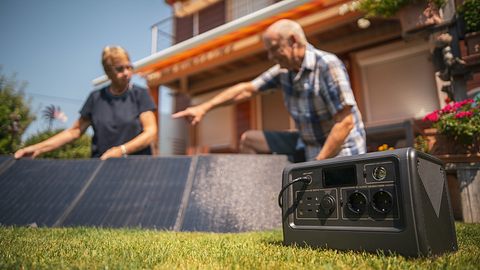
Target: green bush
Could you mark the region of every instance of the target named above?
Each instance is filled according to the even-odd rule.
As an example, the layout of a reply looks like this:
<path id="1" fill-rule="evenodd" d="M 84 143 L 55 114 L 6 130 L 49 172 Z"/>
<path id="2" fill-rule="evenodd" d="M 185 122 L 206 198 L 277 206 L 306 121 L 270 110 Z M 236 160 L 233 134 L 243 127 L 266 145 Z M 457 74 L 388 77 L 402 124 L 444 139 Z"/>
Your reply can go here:
<path id="1" fill-rule="evenodd" d="M 31 112 L 29 106 L 29 101 L 25 97 L 23 91 L 26 85 L 26 82 L 17 82 L 14 76 L 10 77 L 4 76 L 1 72 L 1 66 L 0 69 L 0 148 L 0 154 L 11 154 L 18 149 L 21 141 L 21 136 L 29 125 L 36 117 Z"/>
<path id="2" fill-rule="evenodd" d="M 480 31 L 480 0 L 466 0 L 459 8 L 459 13 L 462 15 L 465 22 L 466 33 Z"/>
<path id="3" fill-rule="evenodd" d="M 80 138 L 53 151 L 41 154 L 38 158 L 43 158 L 66 159 L 72 159 L 91 158 L 91 138 L 88 134 L 83 134 Z M 57 129 L 55 130 L 50 130 L 39 132 L 27 138 L 24 144 L 26 146 L 38 143 L 64 130 L 62 129 Z"/>

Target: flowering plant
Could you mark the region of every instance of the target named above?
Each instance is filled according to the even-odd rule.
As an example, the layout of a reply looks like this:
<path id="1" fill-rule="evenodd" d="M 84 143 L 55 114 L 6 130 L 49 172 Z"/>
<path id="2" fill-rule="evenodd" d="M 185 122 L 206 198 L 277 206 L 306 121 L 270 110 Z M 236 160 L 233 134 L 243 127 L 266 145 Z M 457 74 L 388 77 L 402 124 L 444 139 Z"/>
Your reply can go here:
<path id="1" fill-rule="evenodd" d="M 395 148 L 391 146 L 390 146 L 387 144 L 383 144 L 377 147 L 377 151 L 381 151 L 394 150 Z"/>
<path id="2" fill-rule="evenodd" d="M 368 17 L 377 17 L 375 16 L 384 17 L 391 17 L 395 15 L 401 8 L 409 4 L 421 2 L 426 2 L 433 5 L 437 9 L 445 5 L 446 0 L 359 0 L 357 5 L 359 10 L 365 12 Z"/>
<path id="3" fill-rule="evenodd" d="M 478 141 L 480 130 L 480 98 L 476 98 L 476 100 L 468 99 L 457 102 L 449 102 L 444 108 L 435 111 L 425 116 L 423 121 L 427 121 L 432 122 L 432 127 L 436 128 L 440 134 L 444 134 L 452 138 L 457 142 L 468 145 L 472 144 Z"/>

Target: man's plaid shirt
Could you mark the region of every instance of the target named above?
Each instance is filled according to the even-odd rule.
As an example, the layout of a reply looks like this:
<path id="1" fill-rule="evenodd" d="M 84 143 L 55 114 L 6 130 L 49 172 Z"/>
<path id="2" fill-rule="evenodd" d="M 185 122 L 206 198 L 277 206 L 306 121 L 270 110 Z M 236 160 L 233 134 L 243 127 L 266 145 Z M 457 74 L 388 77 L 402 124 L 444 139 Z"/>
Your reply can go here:
<path id="1" fill-rule="evenodd" d="M 338 156 L 362 154 L 366 152 L 365 132 L 363 123 L 349 81 L 348 75 L 342 62 L 333 54 L 316 49 L 308 43 L 301 68 L 298 73 L 281 68 L 277 65 L 271 68 L 252 81 L 257 90 L 262 91 L 281 88 L 283 90 L 285 106 L 294 120 L 299 131 L 301 140 L 306 145 L 306 160 L 313 160 L 318 154 L 335 122 L 333 116 L 347 106 L 352 106 L 355 124 L 345 141 Z"/>

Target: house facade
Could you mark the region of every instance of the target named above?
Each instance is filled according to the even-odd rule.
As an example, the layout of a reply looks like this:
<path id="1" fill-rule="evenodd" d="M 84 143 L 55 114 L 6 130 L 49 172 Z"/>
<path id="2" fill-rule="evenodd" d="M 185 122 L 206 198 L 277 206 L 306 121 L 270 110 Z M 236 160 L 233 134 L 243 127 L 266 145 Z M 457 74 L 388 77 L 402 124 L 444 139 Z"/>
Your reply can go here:
<path id="1" fill-rule="evenodd" d="M 380 145 L 386 143 L 395 147 L 412 146 L 416 124 L 426 114 L 443 106 L 446 94 L 440 90 L 446 84 L 435 75 L 437 71 L 432 60 L 433 44 L 425 35 L 405 35 L 397 18 L 362 20 L 364 14 L 350 9 L 354 1 L 334 0 L 166 0 L 172 7 L 174 17 L 173 26 L 174 45 L 136 62 L 136 71 L 144 75 L 153 96 L 158 99 L 158 90 L 161 86 L 170 88 L 174 94 L 174 111 L 179 111 L 190 105 L 199 104 L 238 82 L 251 80 L 273 65 L 263 47 L 261 34 L 270 24 L 281 18 L 293 19 L 303 26 L 308 40 L 313 46 L 336 54 L 346 65 L 357 102 L 367 128 L 368 149 L 373 152 Z M 275 130 L 287 130 L 295 127 L 284 106 L 281 91 L 272 90 L 268 94 L 258 96 L 251 100 L 213 110 L 196 127 L 190 127 L 181 119 L 177 120 L 184 130 L 186 135 L 174 150 L 174 154 L 205 152 L 218 153 L 237 153 L 240 135 L 248 129 Z M 468 83 L 468 89 L 476 88 L 478 79 Z"/>

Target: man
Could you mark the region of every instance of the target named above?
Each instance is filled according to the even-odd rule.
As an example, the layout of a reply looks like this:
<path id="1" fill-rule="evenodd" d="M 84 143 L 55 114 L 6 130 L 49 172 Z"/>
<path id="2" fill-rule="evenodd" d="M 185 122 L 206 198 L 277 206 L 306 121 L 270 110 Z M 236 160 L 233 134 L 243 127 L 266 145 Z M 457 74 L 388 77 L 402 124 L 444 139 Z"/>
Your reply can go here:
<path id="1" fill-rule="evenodd" d="M 365 134 L 364 127 L 349 81 L 344 65 L 335 55 L 316 49 L 307 42 L 304 32 L 300 25 L 294 21 L 283 19 L 272 24 L 263 35 L 263 40 L 270 59 L 278 63 L 252 81 L 240 83 L 229 88 L 213 98 L 199 105 L 188 108 L 173 115 L 174 118 L 188 117 L 193 125 L 199 122 L 208 111 L 216 107 L 234 102 L 242 101 L 266 90 L 280 87 L 284 93 L 284 102 L 298 129 L 298 132 L 268 132 L 249 130 L 242 135 L 240 148 L 243 153 L 268 153 L 289 154 L 295 162 L 304 161 L 297 155 L 299 150 L 304 149 L 303 157 L 307 160 L 320 160 L 337 156 L 341 156 L 361 154 L 366 152 Z"/>
<path id="2" fill-rule="evenodd" d="M 14 154 L 14 158 L 30 157 L 34 158 L 42 153 L 54 150 L 80 137 L 89 126 L 93 126 L 94 134 L 92 141 L 92 157 L 98 157 L 102 160 L 115 157 L 125 157 L 129 154 L 134 155 L 151 155 L 150 144 L 155 140 L 157 131 L 156 119 L 154 113 L 155 105 L 147 90 L 130 83 L 133 71 L 128 53 L 122 48 L 118 46 L 106 46 L 102 53 L 102 64 L 106 74 L 111 81 L 110 85 L 91 93 L 80 112 L 80 117 L 71 127 L 39 143 L 20 149 Z"/>

